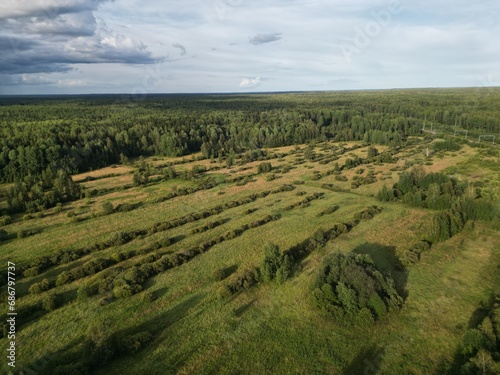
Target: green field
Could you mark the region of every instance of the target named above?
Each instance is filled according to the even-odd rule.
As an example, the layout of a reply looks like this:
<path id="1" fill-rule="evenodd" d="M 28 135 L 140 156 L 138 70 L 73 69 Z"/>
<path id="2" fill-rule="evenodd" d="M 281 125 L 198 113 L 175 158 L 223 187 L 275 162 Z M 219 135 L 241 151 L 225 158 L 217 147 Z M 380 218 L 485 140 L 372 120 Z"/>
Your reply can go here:
<path id="1" fill-rule="evenodd" d="M 482 191 L 482 199 L 489 197 L 498 205 L 500 182 L 498 148 L 453 137 L 453 127 L 448 134 L 407 134 L 399 145 L 352 140 L 321 139 L 276 147 L 259 147 L 263 154 L 254 160 L 245 159 L 246 148 L 234 155 L 234 164 L 227 163 L 227 155 L 207 157 L 200 152 L 177 157 L 153 155 L 74 174 L 71 178 L 82 186 L 82 197 L 38 212 L 9 214 L 12 221 L 0 227 L 4 234 L 0 255 L 1 271 L 7 275 L 7 262 L 16 263 L 16 305 L 19 312 L 16 329 L 16 367 L 13 371 L 4 360 L 0 371 L 7 374 L 335 374 L 456 374 L 476 351 L 468 357 L 463 353 L 464 335 L 482 324 L 486 316 L 495 315 L 494 301 L 500 290 L 499 220 L 470 219 L 449 240 L 435 241 L 416 263 L 403 263 L 408 250 L 419 241 L 429 238 L 437 210 L 409 204 L 402 200 L 380 201 L 376 196 L 383 186 L 392 187 L 402 174 L 419 165 L 425 173 L 441 172 Z M 312 298 L 315 280 L 325 258 L 337 252 L 369 255 L 377 269 L 394 280 L 396 290 L 404 301 L 400 310 L 390 312 L 373 322 L 339 318 L 317 307 Z M 295 261 L 290 275 L 284 283 L 257 281 L 234 288 L 239 278 L 261 267 L 266 243 L 272 242 L 286 253 L 321 229 L 328 231 L 337 223 L 352 223 L 358 213 L 374 205 L 382 210 L 371 218 L 358 219 L 349 231 L 328 239 Z M 131 289 L 122 282 L 143 265 L 156 269 Z M 493 327 L 496 347 L 490 347 L 492 364 L 482 368 L 493 373 L 498 370 L 499 320 Z M 426 150 L 445 139 L 459 144 L 459 151 L 433 150 L 427 157 Z M 369 158 L 370 143 L 382 155 L 391 155 L 389 163 Z M 134 173 L 146 169 L 149 181 L 134 184 Z M 165 167 L 173 164 L 177 176 L 166 178 Z M 33 286 L 49 281 L 47 290 L 34 291 Z M 8 207 L 4 192 L 0 207 L 7 215 Z M 8 348 L 9 339 L 0 338 L 0 349 Z M 367 92 L 355 100 L 375 100 Z M 106 289 L 102 283 L 107 276 L 114 284 Z M 4 306 L 7 306 L 7 285 L 3 286 Z M 271 163 L 271 171 L 262 171 L 263 163 Z M 7 181 L 1 187 L 5 192 L 13 185 Z M 461 93 L 452 93 L 453 101 L 459 101 Z M 357 157 L 362 164 L 347 167 Z M 172 262 L 161 269 L 161 260 Z M 97 259 L 103 260 L 101 265 L 90 264 Z M 113 205 L 106 213 L 105 202 Z M 74 280 L 61 278 L 70 273 Z"/>

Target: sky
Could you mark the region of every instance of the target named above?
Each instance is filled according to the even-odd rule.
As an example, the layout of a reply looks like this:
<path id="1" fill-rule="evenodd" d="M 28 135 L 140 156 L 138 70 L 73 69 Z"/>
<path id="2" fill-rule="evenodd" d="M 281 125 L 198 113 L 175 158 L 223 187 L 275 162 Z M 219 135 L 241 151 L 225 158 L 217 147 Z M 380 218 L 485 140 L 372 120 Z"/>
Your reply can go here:
<path id="1" fill-rule="evenodd" d="M 153 93 L 186 93 L 312 91 L 438 87 L 469 87 L 500 86 L 500 46 L 498 40 L 500 33 L 500 2 L 496 0 L 471 1 L 467 0 L 323 0 L 3 0 L 0 4 L 0 95 L 77 94 L 117 93 L 137 95 Z"/>

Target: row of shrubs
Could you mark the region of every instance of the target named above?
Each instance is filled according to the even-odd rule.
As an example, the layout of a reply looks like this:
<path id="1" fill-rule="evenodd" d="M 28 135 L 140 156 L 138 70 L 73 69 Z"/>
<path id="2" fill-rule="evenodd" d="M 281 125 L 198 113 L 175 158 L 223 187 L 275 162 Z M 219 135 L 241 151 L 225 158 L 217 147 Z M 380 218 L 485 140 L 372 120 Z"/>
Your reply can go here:
<path id="1" fill-rule="evenodd" d="M 339 186 L 332 184 L 325 183 L 321 185 L 321 188 L 329 190 L 335 192 L 347 192 L 351 191 L 349 189 L 345 189 Z"/>
<path id="2" fill-rule="evenodd" d="M 422 253 L 427 251 L 431 248 L 432 244 L 431 242 L 422 240 L 423 241 L 419 241 L 408 249 L 405 253 L 403 259 L 401 259 L 403 266 L 406 266 L 410 264 L 414 264 L 418 262 L 421 258 Z"/>
<path id="3" fill-rule="evenodd" d="M 149 278 L 164 272 L 169 269 L 182 265 L 198 255 L 207 251 L 215 245 L 235 238 L 241 235 L 247 230 L 261 226 L 273 221 L 280 219 L 280 215 L 268 215 L 261 219 L 229 231 L 218 237 L 202 243 L 196 247 L 161 257 L 157 254 L 151 254 L 146 257 L 137 265 L 125 271 L 122 269 L 113 269 L 108 271 L 90 285 L 81 288 L 85 288 L 84 294 L 88 296 L 110 292 L 117 298 L 125 298 L 142 291 L 142 284 Z"/>
<path id="4" fill-rule="evenodd" d="M 376 177 L 371 171 L 366 177 L 360 176 L 354 176 L 352 180 L 351 187 L 352 189 L 356 189 L 363 185 L 368 185 L 377 182 L 377 178 Z"/>
<path id="5" fill-rule="evenodd" d="M 179 188 L 173 191 L 166 194 L 167 195 L 157 197 L 151 200 L 150 203 L 155 204 L 164 202 L 173 199 L 177 197 L 184 196 L 205 190 L 209 190 L 219 185 L 214 179 L 210 179 L 209 181 L 205 181 L 196 187 L 191 187 Z"/>
<path id="6" fill-rule="evenodd" d="M 292 185 L 283 185 L 275 189 L 252 194 L 237 201 L 232 201 L 224 204 L 220 204 L 210 209 L 199 212 L 192 213 L 179 218 L 164 222 L 158 223 L 147 229 L 139 230 L 128 232 L 115 232 L 109 239 L 85 248 L 73 250 L 60 251 L 55 255 L 51 257 L 44 256 L 36 259 L 24 267 L 19 269 L 25 277 L 30 277 L 35 276 L 52 266 L 69 263 L 94 252 L 99 251 L 115 246 L 122 245 L 129 242 L 138 237 L 143 237 L 152 235 L 159 232 L 171 229 L 215 215 L 219 214 L 226 210 L 254 202 L 258 199 L 266 197 L 271 194 L 275 194 L 288 191 L 292 191 L 296 188 Z"/>
<path id="7" fill-rule="evenodd" d="M 190 233 L 193 234 L 197 234 L 202 233 L 222 225 L 228 222 L 231 219 L 221 219 L 214 221 L 206 224 L 202 226 L 192 229 Z"/>
<path id="8" fill-rule="evenodd" d="M 307 207 L 310 203 L 310 202 L 314 200 L 321 199 L 324 197 L 324 193 L 320 192 L 316 192 L 309 196 L 305 197 L 304 199 L 300 201 L 287 206 L 283 209 L 287 210 L 291 210 L 298 207 Z"/>
<path id="9" fill-rule="evenodd" d="M 359 224 L 360 220 L 356 219 L 343 223 L 338 223 L 333 226 L 327 231 L 320 229 L 315 232 L 312 236 L 287 250 L 280 252 L 276 245 L 271 244 L 266 246 L 264 260 L 260 267 L 248 268 L 241 272 L 226 284 L 221 286 L 218 290 L 218 294 L 220 298 L 226 298 L 242 290 L 251 288 L 260 281 L 266 281 L 275 280 L 280 283 L 289 278 L 296 264 L 313 251 L 325 245 L 327 242 L 336 238 L 342 234 L 350 231 Z M 375 206 L 365 209 L 354 216 L 363 219 L 370 219 L 383 210 Z"/>
<path id="10" fill-rule="evenodd" d="M 319 213 L 318 213 L 317 217 L 322 217 L 322 216 L 331 214 L 337 211 L 340 207 L 341 206 L 335 205 L 327 208 Z"/>
<path id="11" fill-rule="evenodd" d="M 74 358 L 62 360 L 63 364 L 57 364 L 47 363 L 53 369 L 51 373 L 55 375 L 59 375 L 78 374 L 83 375 L 93 373 L 111 361 L 136 353 L 140 350 L 153 339 L 153 335 L 148 331 L 143 331 L 131 334 L 126 334 L 122 335 L 116 334 L 110 334 L 99 327 L 91 327 L 83 344 L 84 350 L 78 361 L 74 362 Z"/>

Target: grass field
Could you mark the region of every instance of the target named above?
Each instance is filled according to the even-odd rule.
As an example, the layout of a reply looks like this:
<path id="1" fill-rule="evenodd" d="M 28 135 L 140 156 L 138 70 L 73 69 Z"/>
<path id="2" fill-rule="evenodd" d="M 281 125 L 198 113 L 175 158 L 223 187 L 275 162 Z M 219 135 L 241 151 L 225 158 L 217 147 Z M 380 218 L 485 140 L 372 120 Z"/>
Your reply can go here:
<path id="1" fill-rule="evenodd" d="M 193 180 L 173 179 L 133 187 L 132 175 L 137 168 L 135 164 L 100 170 L 74 176 L 74 180 L 81 181 L 86 191 L 97 190 L 95 194 L 44 212 L 43 216 L 17 217 L 3 228 L 11 237 L 1 245 L 0 263 L 14 262 L 18 270 L 24 270 L 30 262 L 41 257 L 90 247 L 107 241 L 117 233 L 145 232 L 123 243 L 114 243 L 60 264 L 53 265 L 30 277 L 16 277 L 17 308 L 37 305 L 49 293 L 58 295 L 58 307 L 50 311 L 36 310 L 29 318 L 17 320 L 17 374 L 26 373 L 52 374 L 56 366 L 78 362 L 85 352 L 86 338 L 93 332 L 121 337 L 146 331 L 152 335 L 151 340 L 126 356 L 116 356 L 94 368 L 91 373 L 107 374 L 441 374 L 453 371 L 463 334 L 472 324 L 476 310 L 499 290 L 498 224 L 469 222 L 463 231 L 449 240 L 435 245 L 423 255 L 421 261 L 404 269 L 398 266 L 399 260 L 410 246 L 426 236 L 430 229 L 432 211 L 393 203 L 381 203 L 374 198 L 383 185 L 392 186 L 412 162 L 420 162 L 428 172 L 445 171 L 472 181 L 484 179 L 484 191 L 498 193 L 500 182 L 495 156 L 486 156 L 482 150 L 466 146 L 458 153 L 437 153 L 427 157 L 416 146 L 399 151 L 400 159 L 394 163 L 363 164 L 352 169 L 330 174 L 335 162 L 341 165 L 350 157 L 366 158 L 368 147 L 356 142 L 343 144 L 348 150 L 333 161 L 321 163 L 340 144 L 328 143 L 314 147 L 315 159 L 304 159 L 305 145 L 266 150 L 282 156 L 266 160 L 274 167 L 271 172 L 257 173 L 262 160 L 228 166 L 223 162 L 182 158 L 144 159 L 161 176 L 164 164 L 179 161 L 175 167 L 178 174 L 202 165 L 208 170 Z M 394 278 L 397 290 L 405 299 L 403 308 L 370 325 L 357 325 L 337 320 L 315 307 L 311 300 L 312 285 L 324 257 L 336 251 L 370 255 L 378 269 Z M 331 240 L 298 262 L 292 277 L 285 284 L 261 283 L 221 299 L 220 287 L 262 263 L 264 245 L 271 241 L 286 250 L 310 237 L 318 228 L 329 229 L 333 224 L 349 222 L 357 212 L 375 204 L 383 210 L 371 220 L 363 220 L 349 232 Z M 205 251 L 144 281 L 142 291 L 126 298 L 114 298 L 112 291 L 85 298 L 76 297 L 79 288 L 113 272 L 120 274 L 147 262 L 148 255 L 159 258 L 185 253 L 205 242 L 222 237 L 239 228 L 246 229 L 211 246 Z M 110 259 L 124 253 L 130 254 L 100 271 L 61 285 L 55 285 L 58 276 L 97 258 Z M 164 230 L 150 230 L 156 225 L 212 209 L 219 205 L 224 206 L 209 216 L 195 219 Z M 219 182 L 216 186 L 158 201 L 167 194 L 199 186 L 198 181 L 212 177 Z M 127 211 L 103 215 L 103 202 L 136 205 Z M 30 294 L 28 288 L 44 279 L 50 280 L 50 291 Z M 375 182 L 355 188 L 351 185 L 356 176 L 366 177 L 370 172 L 377 177 Z M 275 219 L 255 227 L 246 227 L 270 215 L 278 215 Z M 215 270 L 225 270 L 225 278 L 216 282 L 213 275 Z M 325 208 L 339 206 L 335 212 L 321 215 Z M 295 185 L 293 190 L 277 191 L 282 185 Z M 306 197 L 318 196 L 322 197 L 298 205 Z M 145 293 L 153 294 L 154 300 L 144 300 Z M 389 152 L 388 147 L 377 147 L 380 153 Z M 0 347 L 7 347 L 8 339 L 2 338 Z M 11 370 L 3 363 L 2 374 Z M 270 192 L 244 201 L 248 196 Z M 326 184 L 334 185 L 335 191 L 325 188 Z"/>

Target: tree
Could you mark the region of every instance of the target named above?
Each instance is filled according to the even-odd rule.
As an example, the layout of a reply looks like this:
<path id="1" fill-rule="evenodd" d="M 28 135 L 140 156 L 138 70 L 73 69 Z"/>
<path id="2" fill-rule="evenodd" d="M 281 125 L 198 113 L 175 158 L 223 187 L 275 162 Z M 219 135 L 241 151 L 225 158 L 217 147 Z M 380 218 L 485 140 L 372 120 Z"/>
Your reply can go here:
<path id="1" fill-rule="evenodd" d="M 289 256 L 282 253 L 277 245 L 272 243 L 266 243 L 264 250 L 264 259 L 260 267 L 260 277 L 262 281 L 267 282 L 275 279 L 278 283 L 282 283 L 288 279 L 291 273 L 293 263 Z"/>
<path id="2" fill-rule="evenodd" d="M 106 215 L 112 214 L 114 212 L 114 208 L 112 203 L 108 201 L 104 202 L 102 204 L 103 213 Z"/>
<path id="3" fill-rule="evenodd" d="M 379 154 L 378 150 L 375 147 L 371 146 L 368 149 L 368 153 L 367 157 L 370 158 L 372 158 L 378 156 Z"/>
<path id="4" fill-rule="evenodd" d="M 267 162 L 263 162 L 259 164 L 258 169 L 258 173 L 263 173 L 270 172 L 272 170 L 272 166 L 271 163 Z"/>
<path id="5" fill-rule="evenodd" d="M 385 184 L 378 193 L 377 195 L 377 199 L 380 201 L 385 202 L 391 201 L 395 198 L 394 197 L 392 190 L 389 190 Z"/>

